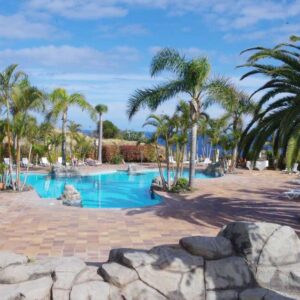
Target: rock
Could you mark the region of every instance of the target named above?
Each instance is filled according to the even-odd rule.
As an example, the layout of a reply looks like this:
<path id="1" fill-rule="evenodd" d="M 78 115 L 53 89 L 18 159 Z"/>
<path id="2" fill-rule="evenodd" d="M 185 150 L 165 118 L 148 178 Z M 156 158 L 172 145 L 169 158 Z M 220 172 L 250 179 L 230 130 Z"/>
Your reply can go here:
<path id="1" fill-rule="evenodd" d="M 266 242 L 273 233 L 280 228 L 280 225 L 270 223 L 256 222 L 258 223 L 246 222 L 234 222 L 229 224 L 223 229 L 220 231 L 219 235 L 231 240 L 233 246 L 236 253 L 245 257 L 251 269 L 255 272 L 257 267 L 258 261 L 260 257 L 261 252 L 266 243 Z"/>
<path id="2" fill-rule="evenodd" d="M 125 267 L 117 263 L 112 262 L 110 263 L 103 264 L 99 270 L 100 274 L 102 275 L 105 280 L 119 287 L 125 286 L 125 285 L 138 279 L 138 276 L 135 270 Z"/>
<path id="3" fill-rule="evenodd" d="M 158 190 L 156 191 L 163 190 L 163 184 L 162 180 L 160 176 L 156 176 L 158 177 L 155 177 L 152 181 L 150 189 L 151 191 Z"/>
<path id="4" fill-rule="evenodd" d="M 48 277 L 43 277 L 35 280 L 22 282 L 17 284 L 0 284 L 0 300 L 20 300 L 24 299 L 33 300 L 51 300 L 51 289 L 53 282 L 50 276 L 46 276 Z"/>
<path id="5" fill-rule="evenodd" d="M 235 290 L 225 290 L 221 291 L 207 291 L 205 300 L 239 300 L 239 296 L 237 291 Z"/>
<path id="6" fill-rule="evenodd" d="M 54 268 L 48 264 L 38 263 L 28 263 L 30 264 L 20 265 L 11 265 L 4 269 L 0 271 L 0 284 L 14 284 L 30 280 L 33 280 L 47 275 L 50 276 L 54 272 Z"/>
<path id="7" fill-rule="evenodd" d="M 300 263 L 300 241 L 297 235 L 293 229 L 287 226 L 281 226 L 270 235 L 263 248 L 260 254 L 258 264 L 260 268 L 263 266 L 282 266 L 290 264 Z"/>
<path id="8" fill-rule="evenodd" d="M 284 266 L 275 267 L 271 266 L 267 267 L 268 266 L 259 266 L 256 275 L 256 280 L 260 286 L 280 292 L 284 293 L 290 297 L 294 297 L 300 294 L 300 263 L 296 264 L 292 264 Z"/>
<path id="9" fill-rule="evenodd" d="M 164 296 L 154 289 L 145 284 L 140 281 L 136 281 L 129 284 L 125 287 L 121 293 L 125 300 L 165 300 L 168 299 L 164 297 Z"/>
<path id="10" fill-rule="evenodd" d="M 261 288 L 255 288 L 251 289 L 247 289 L 240 293 L 239 298 L 241 300 L 287 300 L 298 299 L 296 298 L 292 298 L 286 297 L 275 292 L 271 291 L 267 289 Z"/>
<path id="11" fill-rule="evenodd" d="M 142 265 L 147 265 L 155 262 L 157 259 L 158 258 L 153 255 L 149 254 L 150 253 L 148 251 L 140 250 L 133 251 L 135 250 L 128 250 L 130 251 L 125 251 L 122 253 L 120 253 L 120 259 L 123 264 L 127 266 L 132 268 L 136 268 Z"/>
<path id="12" fill-rule="evenodd" d="M 0 269 L 6 268 L 7 266 L 12 265 L 23 264 L 28 262 L 28 257 L 27 257 L 23 255 L 16 254 L 12 252 L 6 251 L 0 251 Z"/>
<path id="13" fill-rule="evenodd" d="M 76 277 L 78 276 L 78 274 L 86 268 L 86 264 L 81 260 L 79 258 L 73 257 L 66 257 L 62 259 L 58 259 L 54 264 L 56 265 L 54 269 L 55 273 L 55 281 L 53 287 L 53 292 L 57 289 L 61 290 L 65 290 L 69 291 L 71 289 Z"/>
<path id="14" fill-rule="evenodd" d="M 213 259 L 227 257 L 233 255 L 233 248 L 230 240 L 220 236 L 218 237 L 204 237 L 198 236 L 196 237 L 187 237 L 180 240 L 180 243 L 182 246 L 184 248 L 192 254 L 204 257 L 206 259 Z"/>
<path id="15" fill-rule="evenodd" d="M 103 281 L 103 279 L 98 273 L 98 267 L 92 266 L 88 266 L 80 272 L 76 277 L 74 283 L 74 285 L 84 283 L 90 281 Z"/>
<path id="16" fill-rule="evenodd" d="M 164 246 L 153 248 L 150 252 L 158 257 L 154 263 L 141 265 L 136 267 L 139 277 L 143 282 L 161 292 L 162 294 L 171 299 L 201 299 L 205 294 L 203 266 L 204 262 L 202 257 L 193 256 L 182 249 Z"/>
<path id="17" fill-rule="evenodd" d="M 228 289 L 232 289 L 245 287 L 251 283 L 251 274 L 247 264 L 243 258 L 235 256 L 211 261 L 206 261 L 205 278 L 206 286 L 207 290 Z"/>
<path id="18" fill-rule="evenodd" d="M 75 188 L 74 186 L 70 185 L 65 185 L 64 191 L 60 198 L 58 199 L 62 200 L 62 203 L 67 206 L 83 207 L 82 206 L 81 196 L 80 194 Z"/>
<path id="19" fill-rule="evenodd" d="M 73 287 L 70 294 L 70 300 L 110 300 L 109 296 L 110 294 L 110 288 L 109 284 L 104 282 L 98 281 L 92 281 L 90 282 L 83 283 L 73 286 Z"/>
<path id="20" fill-rule="evenodd" d="M 121 290 L 115 286 L 114 285 L 110 285 L 110 289 L 109 298 L 111 300 L 124 300 L 124 299 L 121 294 Z"/>
<path id="21" fill-rule="evenodd" d="M 218 163 L 211 164 L 210 163 L 204 171 L 203 170 L 204 174 L 205 174 L 212 177 L 219 177 L 224 176 L 225 173 L 224 168 L 221 164 L 220 162 L 216 162 Z"/>

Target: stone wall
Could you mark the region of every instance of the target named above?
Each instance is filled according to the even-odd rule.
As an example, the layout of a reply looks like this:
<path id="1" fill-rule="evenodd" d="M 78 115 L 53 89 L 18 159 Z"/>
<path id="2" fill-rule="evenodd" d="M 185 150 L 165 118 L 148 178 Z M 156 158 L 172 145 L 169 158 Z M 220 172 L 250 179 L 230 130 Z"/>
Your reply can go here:
<path id="1" fill-rule="evenodd" d="M 169 300 L 269 300 L 300 299 L 300 242 L 298 236 L 290 227 L 267 223 L 233 222 L 222 229 L 217 237 L 186 237 L 181 239 L 177 245 L 165 245 L 156 247 L 148 251 L 132 249 L 113 249 L 110 253 L 108 261 L 99 267 L 89 266 L 76 257 L 50 258 L 38 261 L 30 260 L 25 256 L 7 252 L 0 252 L 0 300 L 22 299 L 35 300 L 63 299 L 82 300 Z"/>

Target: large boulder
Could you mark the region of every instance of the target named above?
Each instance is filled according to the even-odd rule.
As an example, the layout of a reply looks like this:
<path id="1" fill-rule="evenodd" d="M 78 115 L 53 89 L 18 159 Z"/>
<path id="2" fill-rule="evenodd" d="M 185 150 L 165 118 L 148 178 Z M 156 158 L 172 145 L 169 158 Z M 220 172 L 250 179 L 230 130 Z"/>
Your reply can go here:
<path id="1" fill-rule="evenodd" d="M 245 260 L 240 257 L 234 256 L 217 260 L 207 261 L 205 271 L 205 281 L 207 290 L 223 290 L 244 288 L 251 284 L 252 278 L 251 273 Z"/>
<path id="2" fill-rule="evenodd" d="M 195 237 L 186 237 L 181 239 L 180 242 L 181 246 L 191 253 L 191 254 L 201 256 L 207 259 L 214 259 L 226 257 L 233 255 L 233 248 L 230 240 L 220 236 L 218 237 L 207 237 L 197 236 Z"/>
<path id="3" fill-rule="evenodd" d="M 59 199 L 62 200 L 62 203 L 67 206 L 83 207 L 82 206 L 81 196 L 79 192 L 80 191 L 77 191 L 75 187 L 71 185 L 65 185 L 63 194 L 61 196 Z"/>
<path id="4" fill-rule="evenodd" d="M 14 265 L 23 264 L 28 262 L 28 257 L 23 255 L 16 254 L 12 252 L 6 251 L 0 251 L 0 270 L 10 265 Z"/>
<path id="5" fill-rule="evenodd" d="M 227 226 L 218 234 L 231 240 L 237 254 L 243 256 L 246 260 L 258 284 L 262 287 L 284 293 L 285 295 L 293 297 L 300 294 L 300 241 L 297 235 L 293 229 L 287 226 L 281 226 L 276 224 L 266 223 L 234 222 Z"/>
<path id="6" fill-rule="evenodd" d="M 212 177 L 220 177 L 224 176 L 225 173 L 223 165 L 219 162 L 211 164 L 210 163 L 204 171 L 203 170 L 204 174 L 205 174 Z"/>
<path id="7" fill-rule="evenodd" d="M 37 279 L 16 284 L 0 284 L 0 300 L 21 300 L 25 299 L 32 300 L 51 300 L 51 289 L 53 282 L 50 276 Z"/>

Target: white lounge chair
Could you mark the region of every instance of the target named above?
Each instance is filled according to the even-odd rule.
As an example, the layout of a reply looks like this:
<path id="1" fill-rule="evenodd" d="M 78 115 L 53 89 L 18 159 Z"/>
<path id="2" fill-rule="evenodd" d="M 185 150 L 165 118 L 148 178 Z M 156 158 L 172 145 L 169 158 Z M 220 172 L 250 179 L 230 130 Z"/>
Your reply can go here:
<path id="1" fill-rule="evenodd" d="M 287 197 L 289 199 L 296 199 L 300 198 L 300 189 L 291 189 L 290 191 L 284 192 L 283 191 L 283 195 Z"/>
<path id="2" fill-rule="evenodd" d="M 176 164 L 176 162 L 173 157 L 174 156 L 169 156 L 169 163 L 172 164 Z"/>
<path id="3" fill-rule="evenodd" d="M 87 165 L 90 166 L 98 166 L 102 164 L 98 161 L 91 159 L 87 159 L 86 162 Z"/>
<path id="4" fill-rule="evenodd" d="M 57 162 L 57 164 L 62 165 L 63 162 L 62 157 L 58 157 Z"/>
<path id="5" fill-rule="evenodd" d="M 7 166 L 9 166 L 10 162 L 10 159 L 8 158 L 4 158 L 4 164 Z"/>
<path id="6" fill-rule="evenodd" d="M 298 163 L 294 163 L 293 165 L 292 172 L 293 173 L 299 174 L 298 167 Z"/>
<path id="7" fill-rule="evenodd" d="M 42 157 L 40 163 L 40 165 L 46 167 L 50 166 L 50 164 L 47 158 L 48 157 Z"/>
<path id="8" fill-rule="evenodd" d="M 21 166 L 24 167 L 30 167 L 34 164 L 31 164 L 28 160 L 28 158 L 22 158 L 21 162 Z"/>
<path id="9" fill-rule="evenodd" d="M 205 158 L 203 162 L 202 163 L 206 165 L 210 164 L 213 162 L 209 159 L 211 158 Z"/>

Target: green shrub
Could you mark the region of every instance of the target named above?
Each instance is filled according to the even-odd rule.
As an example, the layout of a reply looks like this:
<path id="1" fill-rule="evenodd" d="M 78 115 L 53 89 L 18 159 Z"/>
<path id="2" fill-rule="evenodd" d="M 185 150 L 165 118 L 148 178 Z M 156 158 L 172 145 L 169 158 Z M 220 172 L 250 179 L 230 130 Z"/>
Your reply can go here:
<path id="1" fill-rule="evenodd" d="M 116 154 L 118 155 L 113 156 L 111 160 L 111 163 L 114 164 L 121 164 L 123 160 L 123 158 L 120 154 Z"/>
<path id="2" fill-rule="evenodd" d="M 176 185 L 172 188 L 171 192 L 177 193 L 187 191 L 189 190 L 188 181 L 186 178 L 179 178 L 176 183 Z"/>

